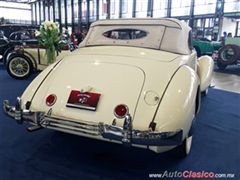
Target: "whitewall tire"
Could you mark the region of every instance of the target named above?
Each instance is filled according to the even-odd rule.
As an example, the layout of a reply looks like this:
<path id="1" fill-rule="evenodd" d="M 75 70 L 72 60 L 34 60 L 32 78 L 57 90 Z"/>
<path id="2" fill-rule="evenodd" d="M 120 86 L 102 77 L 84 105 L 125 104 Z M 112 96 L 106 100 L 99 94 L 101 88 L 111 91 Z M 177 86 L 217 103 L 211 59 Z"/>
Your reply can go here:
<path id="1" fill-rule="evenodd" d="M 16 79 L 24 79 L 26 78 L 32 73 L 33 67 L 31 60 L 27 57 L 22 54 L 17 54 L 11 57 L 10 58 L 7 63 L 7 68 L 8 74 L 12 77 Z"/>

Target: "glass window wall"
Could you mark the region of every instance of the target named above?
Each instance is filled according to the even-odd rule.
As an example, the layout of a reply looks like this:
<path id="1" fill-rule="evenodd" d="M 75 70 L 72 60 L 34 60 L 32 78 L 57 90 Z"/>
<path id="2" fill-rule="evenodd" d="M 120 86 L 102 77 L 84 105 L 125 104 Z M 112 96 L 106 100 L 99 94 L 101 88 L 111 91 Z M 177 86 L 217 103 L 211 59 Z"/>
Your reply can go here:
<path id="1" fill-rule="evenodd" d="M 22 23 L 31 24 L 31 7 L 29 4 L 25 4 L 13 3 L 0 1 L 0 17 L 3 17 L 8 21 L 12 23 Z M 33 16 L 35 16 L 35 12 L 33 12 Z M 5 7 L 7 8 L 4 8 Z"/>
<path id="2" fill-rule="evenodd" d="M 153 3 L 153 17 L 165 17 L 167 16 L 167 12 L 168 0 L 154 0 Z"/>
<path id="3" fill-rule="evenodd" d="M 74 23 L 77 24 L 78 22 L 79 15 L 78 14 L 78 0 L 74 0 L 74 14 L 73 12 L 74 16 Z"/>
<path id="4" fill-rule="evenodd" d="M 210 14 L 214 14 L 216 9 L 216 0 L 200 0 L 202 1 L 195 0 L 194 15 Z"/>
<path id="5" fill-rule="evenodd" d="M 50 18 L 48 18 L 52 21 L 54 21 L 53 14 L 53 5 L 51 3 L 50 5 L 49 9 L 50 7 L 49 13 L 50 11 L 50 16 L 49 14 Z"/>
<path id="6" fill-rule="evenodd" d="M 72 22 L 72 11 L 71 4 L 71 0 L 67 0 L 67 22 L 69 26 Z"/>
<path id="7" fill-rule="evenodd" d="M 191 0 L 172 0 L 172 5 L 171 16 L 185 16 L 190 15 L 190 12 Z"/>
<path id="8" fill-rule="evenodd" d="M 147 7 L 148 1 L 146 0 L 137 0 L 136 3 L 136 17 L 147 17 Z"/>
<path id="9" fill-rule="evenodd" d="M 100 1 L 99 4 L 99 19 L 106 19 L 107 15 L 107 1 L 105 0 L 98 0 Z"/>
<path id="10" fill-rule="evenodd" d="M 36 23 L 39 24 L 40 24 L 39 10 L 39 3 L 36 2 L 36 14 L 37 12 L 36 17 Z"/>
<path id="11" fill-rule="evenodd" d="M 41 0 L 40 3 L 41 9 L 40 7 L 41 15 L 41 20 L 42 22 L 41 23 L 45 20 L 44 17 L 43 2 Z"/>
<path id="12" fill-rule="evenodd" d="M 45 6 L 44 10 L 45 14 L 45 20 L 49 20 L 49 15 L 48 11 L 49 5 L 48 7 L 49 3 L 48 1 L 45 1 L 43 2 Z"/>
<path id="13" fill-rule="evenodd" d="M 225 13 L 234 12 L 240 12 L 240 0 L 225 0 L 224 11 Z"/>
<path id="14" fill-rule="evenodd" d="M 204 18 L 202 19 L 196 19 L 194 23 L 193 33 L 195 38 L 206 38 L 210 40 L 213 38 L 214 32 L 214 27 L 213 29 L 216 20 L 213 18 Z"/>
<path id="15" fill-rule="evenodd" d="M 110 3 L 110 17 L 111 19 L 115 19 L 119 18 L 119 4 L 120 6 L 119 2 L 120 4 L 119 0 L 111 0 Z"/>
<path id="16" fill-rule="evenodd" d="M 43 7 L 43 1 L 41 0 L 39 5 L 38 0 L 35 5 L 37 6 L 33 5 L 33 20 L 38 24 L 42 23 L 39 20 L 44 21 L 44 11 L 45 13 L 45 19 L 53 20 L 53 12 L 55 12 L 55 18 L 58 23 L 59 21 L 59 7 L 61 10 L 61 21 L 64 28 L 65 25 L 65 11 L 67 10 L 67 26 L 71 26 L 72 22 L 72 7 L 71 0 L 67 0 L 67 7 L 65 10 L 64 0 L 60 0 L 60 7 L 58 5 L 58 0 L 52 1 L 45 0 L 46 4 Z M 112 19 L 119 18 L 120 10 L 122 10 L 121 14 L 123 18 L 131 18 L 133 13 L 133 9 L 137 9 L 135 13 L 136 17 L 147 17 L 148 0 L 136 0 L 136 8 L 133 7 L 133 0 L 121 0 L 122 4 L 120 9 L 120 0 L 110 0 L 110 18 Z M 97 10 L 99 10 L 99 19 L 106 19 L 107 15 L 107 0 L 81 0 L 82 6 L 82 18 L 81 22 L 86 22 L 87 18 L 87 2 L 89 2 L 89 17 L 90 22 L 94 22 L 97 18 Z M 184 17 L 191 15 L 190 13 L 191 0 L 171 0 L 172 4 L 171 16 L 175 17 L 179 17 L 182 19 L 188 19 Z M 194 15 L 202 15 L 207 14 L 214 15 L 216 8 L 217 4 L 217 0 L 195 0 L 194 11 Z M 210 28 L 215 27 L 214 20 L 203 18 L 207 20 L 200 19 L 195 21 L 193 26 L 197 26 L 196 35 L 208 36 L 210 33 Z M 166 17 L 167 15 L 168 0 L 153 0 L 153 17 Z M 236 12 L 240 12 L 240 0 L 225 0 L 224 11 L 226 13 Z M 9 13 L 9 9 L 5 16 L 11 16 L 16 15 L 15 19 L 27 19 L 31 20 L 31 12 L 29 4 L 20 4 L 25 8 L 29 8 L 29 11 L 23 13 L 25 17 L 20 17 L 19 14 L 22 14 L 23 10 L 14 10 L 14 13 Z M 79 14 L 78 9 L 79 0 L 73 0 L 74 18 L 74 23 L 76 26 L 79 22 Z M 53 11 L 53 4 L 47 4 L 54 1 L 55 11 Z M 15 3 L 17 8 L 19 8 L 19 3 Z M 0 1 L 0 5 L 7 2 Z M 99 9 L 97 9 L 97 2 L 99 2 Z M 1 13 L 5 11 L 0 8 Z M 10 17 L 6 17 L 6 19 L 10 19 Z M 8 2 L 7 4 L 13 4 Z M 201 20 L 201 26 L 199 25 Z M 36 14 L 35 11 L 35 6 L 36 8 Z M 48 11 L 48 6 L 50 8 Z"/>
<path id="17" fill-rule="evenodd" d="M 85 22 L 86 22 L 87 12 L 87 1 L 86 0 L 82 0 L 82 21 Z"/>
<path id="18" fill-rule="evenodd" d="M 122 18 L 132 18 L 133 3 L 133 0 L 122 0 Z"/>
<path id="19" fill-rule="evenodd" d="M 91 22 L 96 21 L 96 17 L 97 13 L 96 10 L 97 12 L 97 2 L 96 1 L 98 0 L 91 0 L 90 3 L 90 20 Z"/>
<path id="20" fill-rule="evenodd" d="M 32 6 L 32 15 L 33 19 L 32 20 L 35 25 L 36 22 L 36 16 L 35 11 L 36 11 L 35 7 L 35 3 L 33 3 Z"/>
<path id="21" fill-rule="evenodd" d="M 55 21 L 58 22 L 59 22 L 59 11 L 58 0 L 56 0 L 54 1 L 55 5 L 54 3 L 55 9 Z"/>
<path id="22" fill-rule="evenodd" d="M 65 11 L 64 0 L 61 0 L 61 22 L 64 27 L 65 24 Z"/>
<path id="23" fill-rule="evenodd" d="M 238 22 L 237 37 L 240 37 L 240 23 Z"/>

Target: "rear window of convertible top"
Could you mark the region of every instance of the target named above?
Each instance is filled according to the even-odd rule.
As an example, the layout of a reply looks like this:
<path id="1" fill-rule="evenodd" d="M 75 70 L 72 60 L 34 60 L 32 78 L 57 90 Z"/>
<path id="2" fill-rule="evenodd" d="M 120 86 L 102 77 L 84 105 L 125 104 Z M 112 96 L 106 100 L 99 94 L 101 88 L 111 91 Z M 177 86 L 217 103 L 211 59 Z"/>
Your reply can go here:
<path id="1" fill-rule="evenodd" d="M 111 39 L 127 40 L 140 39 L 146 37 L 148 33 L 145 31 L 140 30 L 136 29 L 113 29 L 115 30 L 111 30 L 103 33 L 103 36 Z"/>

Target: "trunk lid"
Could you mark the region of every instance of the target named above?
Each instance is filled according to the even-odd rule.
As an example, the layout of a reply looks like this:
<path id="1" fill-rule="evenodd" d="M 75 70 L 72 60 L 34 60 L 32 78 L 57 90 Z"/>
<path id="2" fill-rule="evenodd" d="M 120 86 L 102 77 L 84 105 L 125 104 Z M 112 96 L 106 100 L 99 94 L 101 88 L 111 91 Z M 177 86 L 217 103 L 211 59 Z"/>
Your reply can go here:
<path id="1" fill-rule="evenodd" d="M 112 47 L 97 47 L 93 48 L 83 48 L 67 57 L 57 65 L 42 84 L 32 101 L 31 110 L 48 112 L 52 108 L 52 116 L 56 116 L 65 119 L 71 119 L 77 122 L 84 121 L 95 123 L 102 122 L 108 124 L 112 124 L 113 120 L 117 119 L 117 125 L 123 125 L 123 119 L 118 119 L 114 115 L 114 108 L 120 104 L 125 104 L 129 107 L 129 112 L 133 118 L 133 125 L 135 129 L 143 130 L 147 130 L 150 122 L 151 122 L 166 88 L 174 73 L 180 66 L 180 61 L 176 60 L 180 55 L 165 52 L 140 48 Z M 101 94 L 98 102 L 96 111 L 89 110 L 70 107 L 67 107 L 70 95 L 73 90 L 78 91 L 84 90 L 95 94 Z M 46 105 L 46 97 L 51 94 L 56 94 L 57 100 L 55 104 L 51 107 Z"/>
<path id="2" fill-rule="evenodd" d="M 79 120 L 90 121 L 98 123 L 99 122 L 112 123 L 114 116 L 114 108 L 120 104 L 127 104 L 132 115 L 135 111 L 139 96 L 144 83 L 145 76 L 143 70 L 135 66 L 117 63 L 101 62 L 102 63 L 94 62 L 86 62 L 79 60 L 69 60 L 67 61 L 63 61 L 60 66 L 53 71 L 38 91 L 32 103 L 32 108 L 37 109 L 41 105 L 41 111 L 48 112 L 50 108 L 52 108 L 52 116 L 64 117 Z M 101 95 L 97 104 L 96 111 L 93 109 L 74 107 L 74 105 L 69 102 L 69 98 L 72 91 L 78 91 L 87 92 Z M 58 97 L 56 103 L 51 107 L 48 107 L 45 102 L 48 95 L 54 94 Z M 33 106 L 37 105 L 37 107 Z"/>

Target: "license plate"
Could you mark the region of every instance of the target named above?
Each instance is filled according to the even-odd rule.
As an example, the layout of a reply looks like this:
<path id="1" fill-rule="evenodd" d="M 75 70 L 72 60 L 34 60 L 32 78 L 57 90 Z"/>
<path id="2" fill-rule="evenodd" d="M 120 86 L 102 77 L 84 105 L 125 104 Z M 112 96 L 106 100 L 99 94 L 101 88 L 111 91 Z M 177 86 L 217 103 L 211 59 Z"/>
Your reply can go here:
<path id="1" fill-rule="evenodd" d="M 98 93 L 88 92 L 83 92 L 75 90 L 72 90 L 71 92 L 66 106 L 69 107 L 71 107 L 83 109 L 94 111 L 96 111 L 100 96 L 102 95 Z"/>

